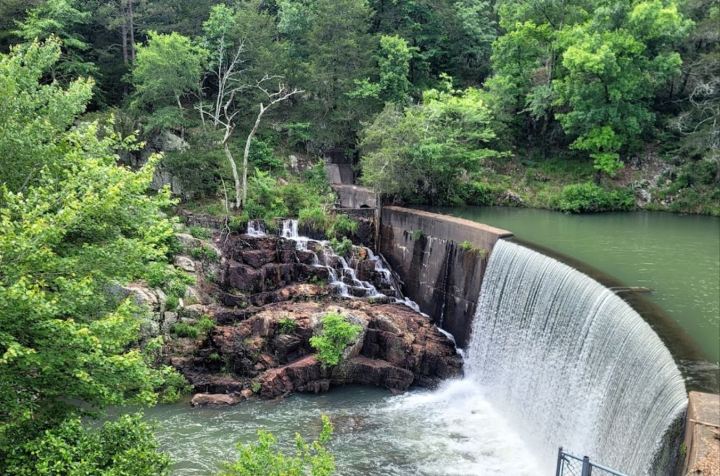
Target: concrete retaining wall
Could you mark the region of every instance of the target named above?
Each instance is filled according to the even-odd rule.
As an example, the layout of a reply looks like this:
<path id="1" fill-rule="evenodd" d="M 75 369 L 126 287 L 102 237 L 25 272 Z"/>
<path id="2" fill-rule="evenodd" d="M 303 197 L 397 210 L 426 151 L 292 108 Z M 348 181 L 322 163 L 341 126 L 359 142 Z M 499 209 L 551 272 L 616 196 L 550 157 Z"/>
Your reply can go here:
<path id="1" fill-rule="evenodd" d="M 376 193 L 369 189 L 354 185 L 337 185 L 332 185 L 332 186 L 339 198 L 339 205 L 344 208 L 377 208 L 378 204 L 378 201 Z"/>
<path id="2" fill-rule="evenodd" d="M 498 239 L 513 236 L 509 231 L 454 217 L 398 207 L 384 207 L 381 212 L 379 250 L 404 282 L 403 289 L 406 295 L 418 303 L 422 311 L 430 315 L 439 326 L 453 334 L 459 347 L 467 345 L 471 325 L 490 251 Z"/>
<path id="3" fill-rule="evenodd" d="M 685 439 L 684 443 L 686 452 L 685 466 L 683 471 L 683 475 L 710 476 L 720 476 L 720 395 L 696 392 L 690 392 L 687 414 Z"/>

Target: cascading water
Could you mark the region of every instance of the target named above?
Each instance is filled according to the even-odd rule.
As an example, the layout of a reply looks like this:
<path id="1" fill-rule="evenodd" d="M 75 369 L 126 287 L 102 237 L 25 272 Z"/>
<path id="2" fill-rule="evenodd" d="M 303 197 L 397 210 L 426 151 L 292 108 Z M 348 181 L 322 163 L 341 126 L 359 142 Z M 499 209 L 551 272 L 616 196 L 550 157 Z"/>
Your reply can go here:
<path id="1" fill-rule="evenodd" d="M 685 410 L 687 400 L 683 379 L 670 353 L 651 328 L 630 306 L 608 289 L 576 270 L 553 259 L 513 243 L 499 240 L 491 255 L 479 299 L 466 360 L 466 376 L 480 384 L 489 399 L 526 435 L 536 454 L 545 456 L 548 475 L 552 466 L 550 459 L 560 446 L 631 475 L 648 474 L 666 432 Z"/>
<path id="2" fill-rule="evenodd" d="M 335 290 L 340 297 L 361 297 L 379 299 L 386 298 L 406 305 L 416 310 L 419 308 L 415 302 L 403 297 L 399 286 L 379 256 L 375 255 L 369 248 L 353 246 L 353 251 L 362 250 L 368 262 L 372 263 L 374 271 L 378 278 L 376 282 L 383 289 L 383 293 L 371 282 L 359 279 L 357 268 L 359 261 L 353 260 L 353 267 L 346 258 L 335 253 L 328 241 L 316 240 L 300 235 L 298 229 L 298 221 L 293 219 L 282 220 L 280 236 L 293 241 L 297 249 L 313 253 L 313 266 L 327 268 L 329 276 L 329 286 Z M 266 233 L 260 222 L 251 220 L 248 224 L 247 234 L 254 236 L 261 236 Z"/>

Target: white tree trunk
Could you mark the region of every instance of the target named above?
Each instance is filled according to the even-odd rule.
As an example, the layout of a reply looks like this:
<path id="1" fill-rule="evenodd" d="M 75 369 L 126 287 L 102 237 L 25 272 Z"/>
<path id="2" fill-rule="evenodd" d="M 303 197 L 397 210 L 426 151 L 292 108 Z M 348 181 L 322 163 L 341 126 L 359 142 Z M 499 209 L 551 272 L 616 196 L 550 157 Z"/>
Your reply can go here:
<path id="1" fill-rule="evenodd" d="M 241 196 L 241 186 L 240 179 L 236 163 L 228 145 L 226 141 L 224 147 L 225 154 L 231 166 L 235 185 L 235 201 L 234 208 L 239 209 L 242 207 Z"/>
<path id="2" fill-rule="evenodd" d="M 251 143 L 256 133 L 261 121 L 263 115 L 267 109 L 263 104 L 260 104 L 260 110 L 253 127 L 248 136 L 245 144 L 243 161 L 242 198 L 242 206 L 244 207 L 247 200 L 247 176 L 249 155 Z"/>

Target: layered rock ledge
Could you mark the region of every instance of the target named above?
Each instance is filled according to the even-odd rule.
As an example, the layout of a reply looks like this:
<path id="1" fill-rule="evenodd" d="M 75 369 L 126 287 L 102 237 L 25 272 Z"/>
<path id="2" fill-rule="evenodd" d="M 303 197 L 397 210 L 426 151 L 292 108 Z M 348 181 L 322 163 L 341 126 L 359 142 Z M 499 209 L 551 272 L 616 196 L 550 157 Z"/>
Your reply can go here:
<path id="1" fill-rule="evenodd" d="M 294 241 L 278 237 L 231 234 L 215 238 L 210 248 L 219 252 L 219 260 L 193 260 L 203 296 L 200 311 L 213 319 L 215 327 L 205 335 L 195 338 L 172 338 L 165 347 L 166 359 L 186 377 L 197 393 L 192 402 L 197 405 L 231 405 L 250 397 L 275 398 L 295 392 L 324 392 L 335 386 L 350 384 L 375 385 L 398 393 L 414 386 L 434 387 L 440 380 L 461 375 L 462 361 L 451 339 L 443 333 L 425 316 L 402 304 L 390 303 L 390 299 L 369 299 L 347 298 L 336 295 L 328 284 L 328 269 L 317 265 L 315 251 L 297 249 Z M 362 328 L 356 341 L 346 348 L 340 365 L 328 367 L 317 361 L 309 339 L 320 330 L 322 317 L 329 312 L 339 313 Z M 365 260 L 368 254 L 361 251 L 353 259 L 357 273 L 369 281 L 377 280 L 378 289 L 387 285 Z M 183 268 L 191 269 L 190 264 L 182 259 Z"/>

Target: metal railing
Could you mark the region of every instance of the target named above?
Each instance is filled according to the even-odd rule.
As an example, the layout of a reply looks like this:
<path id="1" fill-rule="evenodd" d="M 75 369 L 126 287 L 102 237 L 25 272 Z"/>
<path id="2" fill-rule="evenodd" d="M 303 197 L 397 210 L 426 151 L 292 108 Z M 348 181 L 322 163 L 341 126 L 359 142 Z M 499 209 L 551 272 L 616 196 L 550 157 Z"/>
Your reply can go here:
<path id="1" fill-rule="evenodd" d="M 613 476 L 627 476 L 627 475 L 599 464 L 591 462 L 588 456 L 580 458 L 569 453 L 564 452 L 561 446 L 558 451 L 558 455 L 556 471 L 556 476 L 604 476 L 608 475 Z"/>

